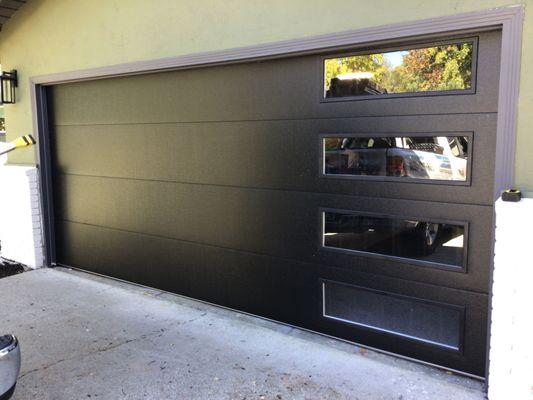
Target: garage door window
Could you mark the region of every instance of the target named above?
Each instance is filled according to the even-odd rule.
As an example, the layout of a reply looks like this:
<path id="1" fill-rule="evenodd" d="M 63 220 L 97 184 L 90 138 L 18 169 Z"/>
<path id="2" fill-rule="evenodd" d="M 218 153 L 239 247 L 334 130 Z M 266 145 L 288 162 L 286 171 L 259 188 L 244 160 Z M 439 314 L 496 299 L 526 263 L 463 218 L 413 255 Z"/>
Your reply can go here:
<path id="1" fill-rule="evenodd" d="M 460 224 L 444 223 L 427 220 L 405 219 L 393 217 L 378 216 L 339 211 L 324 211 L 323 216 L 323 246 L 327 248 L 364 254 L 398 258 L 403 258 L 416 263 L 441 265 L 456 268 L 463 268 L 464 263 L 465 239 L 465 226 Z"/>
<path id="2" fill-rule="evenodd" d="M 470 141 L 469 136 L 389 136 L 383 137 L 375 136 L 337 135 L 339 136 L 322 137 L 323 165 L 322 173 L 327 176 L 369 178 L 381 178 L 406 181 L 410 179 L 466 183 L 468 178 Z"/>
<path id="3" fill-rule="evenodd" d="M 446 42 L 428 45 L 408 46 L 393 49 L 389 51 L 373 51 L 356 54 L 338 56 L 324 59 L 324 95 L 326 99 L 363 96 L 390 95 L 411 93 L 426 94 L 439 92 L 462 91 L 472 90 L 474 86 L 474 67 L 476 43 L 475 38 L 466 40 Z"/>

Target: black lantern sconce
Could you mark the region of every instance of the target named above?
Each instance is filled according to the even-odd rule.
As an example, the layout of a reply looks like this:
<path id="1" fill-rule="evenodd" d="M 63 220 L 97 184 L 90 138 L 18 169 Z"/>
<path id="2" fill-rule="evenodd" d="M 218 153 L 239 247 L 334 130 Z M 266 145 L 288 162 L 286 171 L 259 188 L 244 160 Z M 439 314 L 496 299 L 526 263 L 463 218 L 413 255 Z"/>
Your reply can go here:
<path id="1" fill-rule="evenodd" d="M 16 102 L 15 89 L 18 85 L 17 70 L 13 70 L 9 72 L 2 71 L 0 75 L 0 104 L 13 104 Z"/>

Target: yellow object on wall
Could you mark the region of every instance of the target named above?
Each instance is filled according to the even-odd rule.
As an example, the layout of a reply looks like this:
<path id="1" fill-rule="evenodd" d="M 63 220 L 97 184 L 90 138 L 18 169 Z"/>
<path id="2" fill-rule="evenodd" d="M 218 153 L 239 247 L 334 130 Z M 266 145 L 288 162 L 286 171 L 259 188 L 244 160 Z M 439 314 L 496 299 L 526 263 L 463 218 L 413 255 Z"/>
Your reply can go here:
<path id="1" fill-rule="evenodd" d="M 236 47 L 423 19 L 510 5 L 507 0 L 398 0 L 350 1 L 328 0 L 265 0 L 198 0 L 194 1 L 156 0 L 148 2 L 143 0 L 33 0 L 23 7 L 4 25 L 0 34 L 0 61 L 4 70 L 17 69 L 20 77 L 17 92 L 17 104 L 5 106 L 7 132 L 32 131 L 32 120 L 29 87 L 29 77 L 38 75 L 111 65 L 139 60 L 145 60 Z M 533 135 L 530 131 L 533 122 L 533 70 L 533 13 L 527 8 L 533 5 L 533 0 L 527 0 L 523 38 L 520 97 L 519 101 L 515 185 L 525 190 L 533 191 Z M 35 151 L 25 149 L 10 156 L 9 161 L 14 164 L 35 164 Z"/>

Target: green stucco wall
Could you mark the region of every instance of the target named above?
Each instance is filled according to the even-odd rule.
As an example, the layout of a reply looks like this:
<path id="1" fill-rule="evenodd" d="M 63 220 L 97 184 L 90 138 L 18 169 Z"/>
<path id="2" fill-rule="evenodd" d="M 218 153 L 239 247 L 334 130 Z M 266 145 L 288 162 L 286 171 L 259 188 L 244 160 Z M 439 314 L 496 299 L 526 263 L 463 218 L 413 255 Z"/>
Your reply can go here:
<path id="1" fill-rule="evenodd" d="M 212 50 L 216 50 L 368 27 L 512 5 L 508 0 L 327 0 L 194 0 L 31 0 L 3 27 L 0 36 L 0 62 L 4 70 L 17 68 L 20 78 L 17 104 L 5 106 L 8 138 L 33 131 L 28 80 L 31 76 Z M 526 17 L 524 26 L 515 182 L 522 189 L 533 191 L 533 14 L 530 10 L 533 0 L 526 0 Z M 11 156 L 10 163 L 29 164 L 36 162 L 33 149 L 25 149 Z"/>

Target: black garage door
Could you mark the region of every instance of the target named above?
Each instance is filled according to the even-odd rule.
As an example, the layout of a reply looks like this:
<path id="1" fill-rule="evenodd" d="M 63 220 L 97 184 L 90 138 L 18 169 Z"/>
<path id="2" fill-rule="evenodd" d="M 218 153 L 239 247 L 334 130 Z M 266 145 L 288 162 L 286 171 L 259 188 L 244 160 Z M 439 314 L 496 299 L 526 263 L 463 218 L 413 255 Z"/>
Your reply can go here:
<path id="1" fill-rule="evenodd" d="M 500 34 L 494 31 L 372 48 L 272 60 L 62 84 L 49 88 L 57 264 L 71 266 L 167 290 L 474 374 L 485 374 L 486 333 L 492 236 L 494 160 L 499 64 Z"/>

